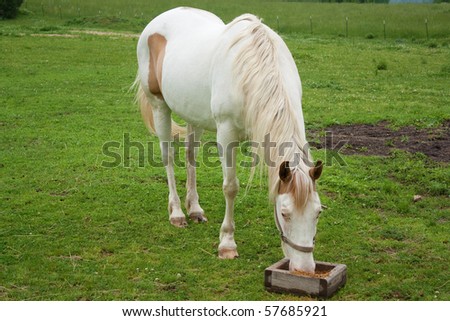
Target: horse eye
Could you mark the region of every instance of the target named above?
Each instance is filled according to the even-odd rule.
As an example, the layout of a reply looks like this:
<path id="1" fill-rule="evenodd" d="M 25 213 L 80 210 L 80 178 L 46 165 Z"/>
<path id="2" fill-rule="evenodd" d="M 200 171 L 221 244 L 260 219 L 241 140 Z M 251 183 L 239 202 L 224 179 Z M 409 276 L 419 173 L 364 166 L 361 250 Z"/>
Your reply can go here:
<path id="1" fill-rule="evenodd" d="M 284 212 L 280 213 L 282 214 L 282 216 L 285 220 L 289 220 L 290 219 L 290 215 L 288 213 Z"/>
<path id="2" fill-rule="evenodd" d="M 316 218 L 317 220 L 319 218 L 322 212 L 322 210 L 319 210 L 317 215 Z"/>

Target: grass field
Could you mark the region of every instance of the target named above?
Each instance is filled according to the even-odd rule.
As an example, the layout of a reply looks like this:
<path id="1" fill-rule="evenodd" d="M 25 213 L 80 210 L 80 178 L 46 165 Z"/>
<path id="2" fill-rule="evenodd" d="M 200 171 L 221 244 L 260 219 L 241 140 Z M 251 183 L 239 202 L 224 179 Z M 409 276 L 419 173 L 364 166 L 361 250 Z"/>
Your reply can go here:
<path id="1" fill-rule="evenodd" d="M 263 286 L 263 269 L 282 258 L 278 235 L 267 198 L 265 179 L 257 180 L 244 196 L 249 170 L 238 168 L 242 187 L 236 206 L 236 239 L 241 257 L 233 262 L 217 259 L 218 234 L 224 210 L 220 167 L 199 166 L 198 177 L 201 203 L 209 219 L 208 224 L 191 224 L 185 229 L 177 229 L 169 225 L 167 211 L 167 189 L 164 169 L 140 165 L 137 148 L 131 149 L 128 166 L 106 167 L 101 164 L 110 160 L 101 150 L 108 141 L 124 142 L 124 135 L 145 145 L 157 139 L 148 135 L 128 89 L 136 73 L 135 49 L 137 38 L 116 35 L 102 36 L 83 33 L 80 28 L 136 32 L 141 20 L 155 12 L 146 11 L 136 19 L 127 13 L 122 24 L 100 17 L 112 17 L 121 7 L 119 1 L 111 1 L 109 10 L 83 5 L 83 15 L 59 16 L 59 11 L 39 13 L 40 1 L 27 1 L 26 8 L 33 12 L 14 21 L 0 21 L 0 119 L 1 139 L 0 300 L 297 300 L 295 296 L 267 293 Z M 335 295 L 333 300 L 450 300 L 450 290 L 448 266 L 450 205 L 449 192 L 450 170 L 448 162 L 437 163 L 423 155 L 396 151 L 387 157 L 365 156 L 343 156 L 346 166 L 335 163 L 325 168 L 319 187 L 322 202 L 329 207 L 319 221 L 315 255 L 317 260 L 341 263 L 348 265 L 348 284 Z M 449 34 L 436 32 L 429 42 L 406 29 L 403 37 L 366 39 L 367 29 L 358 36 L 346 38 L 324 31 L 322 35 L 303 33 L 294 25 L 281 31 L 296 60 L 303 81 L 305 118 L 308 130 L 323 130 L 331 124 L 375 123 L 386 119 L 394 128 L 411 125 L 431 130 L 450 118 L 450 61 Z M 238 11 L 271 12 L 279 4 L 252 2 L 227 7 L 200 1 L 194 3 L 216 12 L 228 21 Z M 448 18 L 448 5 L 411 6 L 418 16 L 437 11 Z M 180 197 L 185 194 L 186 171 L 177 167 Z M 281 3 L 279 16 L 292 14 L 289 6 L 302 5 Z M 330 15 L 335 7 L 305 4 Z M 348 5 L 349 10 L 365 10 L 366 6 Z M 315 158 L 325 158 L 325 151 L 314 151 Z M 411 201 L 417 193 L 424 197 L 419 203 Z M 203 141 L 214 141 L 214 135 L 206 134 Z M 125 153 L 120 147 L 117 152 L 123 157 Z M 165 7 L 158 3 L 152 10 Z"/>
<path id="2" fill-rule="evenodd" d="M 227 22 L 239 15 L 246 12 L 250 12 L 264 19 L 265 23 L 281 32 L 299 32 L 305 34 L 324 35 L 357 37 L 404 38 L 427 39 L 426 20 L 428 24 L 428 35 L 429 39 L 438 38 L 446 38 L 448 43 L 450 24 L 450 9 L 447 3 L 431 5 L 408 4 L 404 5 L 339 3 L 325 4 L 302 2 L 266 1 L 257 0 L 243 1 L 234 0 L 221 2 L 205 0 L 183 1 L 178 0 L 156 1 L 136 0 L 131 7 L 127 1 L 113 0 L 106 2 L 94 2 L 74 0 L 26 0 L 23 6 L 37 21 L 42 20 L 46 23 L 64 21 L 70 26 L 105 28 L 110 28 L 140 32 L 150 19 L 164 11 L 180 5 L 198 7 L 214 12 Z M 348 17 L 348 31 L 346 27 L 346 21 Z"/>

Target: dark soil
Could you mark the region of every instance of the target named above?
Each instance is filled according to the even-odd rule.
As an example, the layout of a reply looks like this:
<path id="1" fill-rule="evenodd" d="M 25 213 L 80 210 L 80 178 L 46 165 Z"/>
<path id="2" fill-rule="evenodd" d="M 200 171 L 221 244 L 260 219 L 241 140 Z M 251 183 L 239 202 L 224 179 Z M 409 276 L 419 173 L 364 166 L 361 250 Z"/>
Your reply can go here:
<path id="1" fill-rule="evenodd" d="M 450 120 L 446 120 L 440 127 L 434 128 L 421 129 L 411 126 L 401 128 L 397 130 L 390 129 L 388 122 L 383 122 L 373 125 L 360 124 L 358 125 L 334 125 L 320 132 L 312 131 L 310 139 L 310 145 L 318 149 L 331 148 L 344 154 L 351 155 L 355 154 L 388 156 L 393 150 L 398 149 L 413 153 L 421 152 L 437 162 L 450 162 Z"/>

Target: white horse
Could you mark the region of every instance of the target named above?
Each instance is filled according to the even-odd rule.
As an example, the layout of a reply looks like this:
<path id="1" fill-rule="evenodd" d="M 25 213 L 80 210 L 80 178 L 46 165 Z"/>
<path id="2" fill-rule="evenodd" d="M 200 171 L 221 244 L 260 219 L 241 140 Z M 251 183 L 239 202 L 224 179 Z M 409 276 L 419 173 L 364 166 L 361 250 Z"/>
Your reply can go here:
<path id="1" fill-rule="evenodd" d="M 301 83 L 295 63 L 286 45 L 278 35 L 253 15 L 247 14 L 240 16 L 226 26 L 217 16 L 202 10 L 190 8 L 176 8 L 161 14 L 149 23 L 142 33 L 137 46 L 138 72 L 135 84 L 138 88 L 137 97 L 145 123 L 158 136 L 167 173 L 169 190 L 169 219 L 174 226 L 184 227 L 187 223 L 176 188 L 173 163 L 173 149 L 170 144 L 174 135 L 184 130 L 170 119 L 172 111 L 187 122 L 187 193 L 185 205 L 190 218 L 197 222 L 207 221 L 199 202 L 196 185 L 195 159 L 199 140 L 203 130 L 216 131 L 223 172 L 223 191 L 226 203 L 225 215 L 220 232 L 219 257 L 231 259 L 238 256 L 237 247 L 234 237 L 234 201 L 239 188 L 239 182 L 236 176 L 235 148 L 228 148 L 245 139 L 251 140 L 268 164 L 269 194 L 275 205 L 275 222 L 281 234 L 282 246 L 285 255 L 290 261 L 290 270 L 314 271 L 313 248 L 317 222 L 321 206 L 315 183 L 322 171 L 322 163 L 311 164 L 309 152 L 303 148 L 307 147 L 301 103 Z"/>

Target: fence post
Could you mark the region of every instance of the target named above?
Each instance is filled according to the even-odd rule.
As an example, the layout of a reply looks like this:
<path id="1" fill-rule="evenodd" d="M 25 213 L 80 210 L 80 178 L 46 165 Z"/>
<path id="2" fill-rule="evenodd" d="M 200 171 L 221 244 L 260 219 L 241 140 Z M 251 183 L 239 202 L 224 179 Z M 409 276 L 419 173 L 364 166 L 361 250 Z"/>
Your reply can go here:
<path id="1" fill-rule="evenodd" d="M 387 21 L 383 20 L 383 27 L 384 39 L 386 39 L 386 22 Z"/>
<path id="2" fill-rule="evenodd" d="M 428 19 L 425 19 L 425 24 L 426 32 L 426 36 L 427 40 L 429 40 L 429 36 L 428 25 Z"/>
<path id="3" fill-rule="evenodd" d="M 279 24 L 279 16 L 276 17 L 277 21 L 277 31 L 279 32 L 280 31 Z"/>
<path id="4" fill-rule="evenodd" d="M 313 27 L 312 16 L 310 16 L 310 26 L 311 36 L 313 33 Z"/>
<path id="5" fill-rule="evenodd" d="M 348 39 L 348 17 L 346 17 L 346 36 Z"/>

